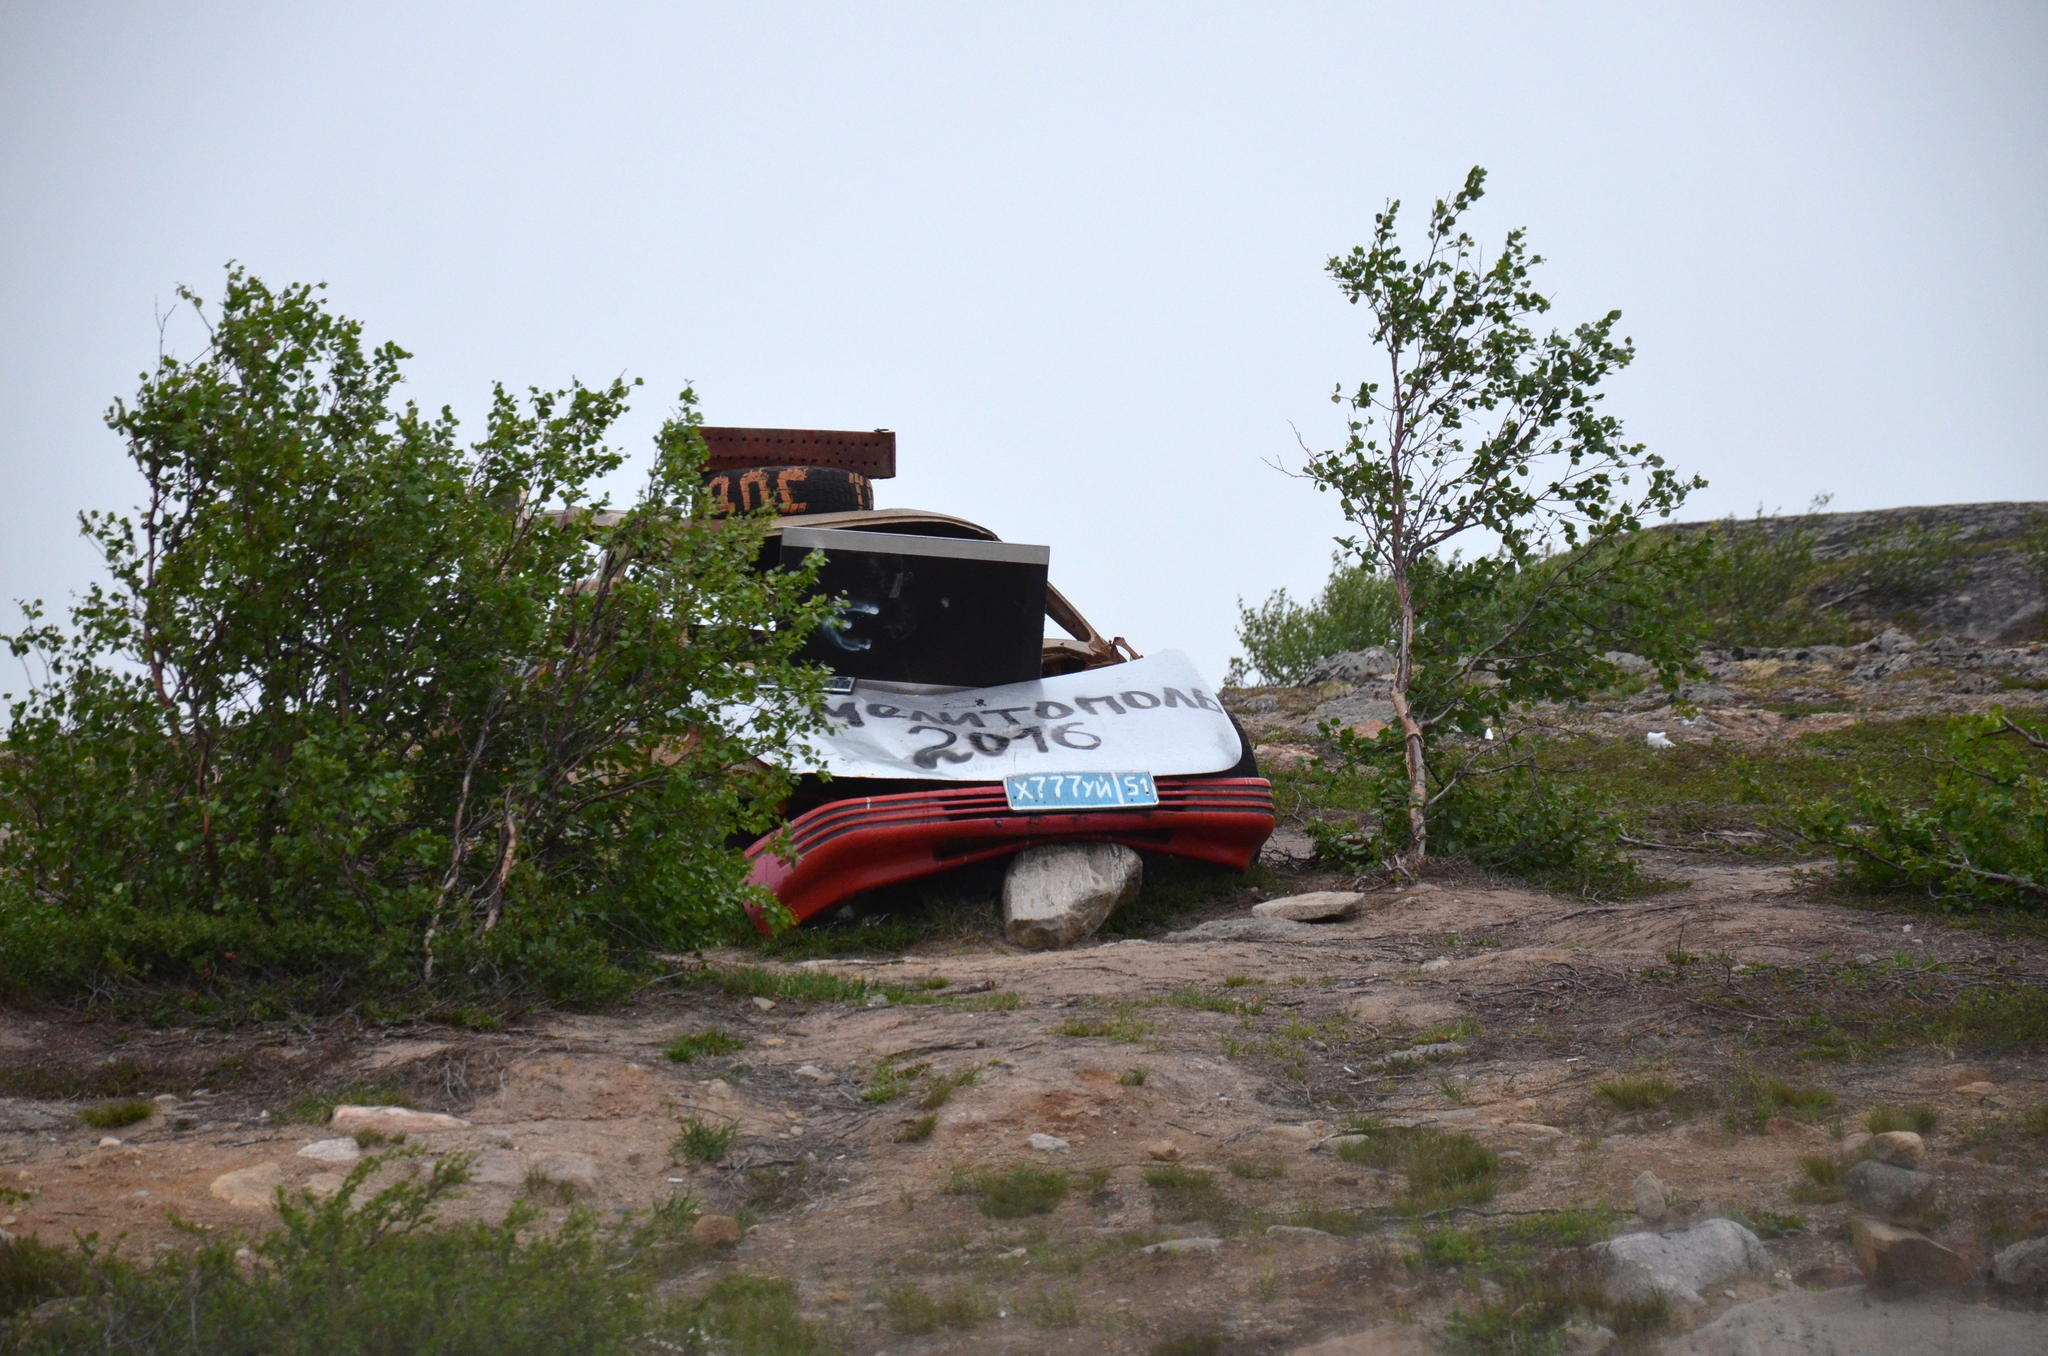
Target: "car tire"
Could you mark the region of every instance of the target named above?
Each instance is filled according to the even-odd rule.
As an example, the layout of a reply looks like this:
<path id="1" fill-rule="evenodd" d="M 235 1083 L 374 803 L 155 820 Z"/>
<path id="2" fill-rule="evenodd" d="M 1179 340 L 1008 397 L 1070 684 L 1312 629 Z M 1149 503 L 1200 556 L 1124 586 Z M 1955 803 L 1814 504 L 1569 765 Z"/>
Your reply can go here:
<path id="1" fill-rule="evenodd" d="M 811 514 L 871 510 L 874 502 L 871 480 L 857 473 L 833 468 L 793 466 L 766 466 L 714 472 L 705 478 L 705 487 L 717 515 L 752 512 L 771 504 L 783 515 Z"/>

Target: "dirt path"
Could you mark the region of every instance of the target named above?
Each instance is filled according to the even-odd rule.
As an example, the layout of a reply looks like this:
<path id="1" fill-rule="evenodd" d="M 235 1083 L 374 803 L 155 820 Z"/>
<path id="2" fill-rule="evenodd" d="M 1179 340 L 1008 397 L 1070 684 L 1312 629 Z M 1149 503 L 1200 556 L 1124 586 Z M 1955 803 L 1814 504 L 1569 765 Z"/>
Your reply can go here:
<path id="1" fill-rule="evenodd" d="M 1218 1335 L 1226 1350 L 1285 1351 L 1388 1322 L 1427 1351 L 1449 1313 L 1493 1284 L 1418 1259 L 1414 1224 L 1375 1213 L 1398 1198 L 1400 1177 L 1335 1157 L 1322 1142 L 1359 1112 L 1459 1130 L 1499 1153 L 1504 1169 L 1485 1214 L 1628 1205 L 1630 1180 L 1648 1167 L 1670 1184 L 1682 1214 L 1806 1219 L 1770 1243 L 1780 1271 L 1820 1286 L 1852 1279 L 1838 1205 L 1793 1205 L 1802 1156 L 1832 1148 L 1837 1130 L 1870 1106 L 1927 1104 L 1940 1115 L 1931 1150 L 1947 1193 L 1943 1240 L 1981 1256 L 1986 1218 L 2026 1218 L 2048 1206 L 2047 1145 L 2000 1130 L 2011 1112 L 2048 1102 L 2048 1067 L 2039 1057 L 1955 1060 L 1936 1047 L 1826 1064 L 1782 1036 L 1785 1019 L 1871 982 L 1970 985 L 1991 967 L 2040 980 L 2048 969 L 2038 951 L 1988 934 L 1811 902 L 1786 868 L 1687 857 L 1654 863 L 1687 888 L 1613 905 L 1452 878 L 1373 893 L 1356 919 L 1246 940 L 1128 940 L 1044 955 L 975 946 L 881 963 L 812 966 L 941 998 L 927 1005 L 769 1002 L 698 987 L 655 991 L 621 1014 L 549 1017 L 513 1031 L 150 1031 L 44 1013 L 0 1015 L 0 1064 L 74 1073 L 121 1059 L 178 1101 L 128 1130 L 86 1131 L 63 1101 L 0 1100 L 4 1228 L 55 1242 L 93 1231 L 137 1249 L 191 1246 L 171 1216 L 214 1230 L 260 1230 L 269 1207 L 231 1204 L 211 1189 L 222 1174 L 274 1163 L 287 1186 L 323 1189 L 337 1166 L 298 1156 L 330 1129 L 285 1120 L 292 1090 L 390 1082 L 468 1126 L 409 1137 L 415 1147 L 476 1152 L 477 1180 L 450 1215 L 495 1217 L 549 1177 L 596 1211 L 643 1210 L 681 1191 L 749 1223 L 743 1242 L 675 1278 L 688 1290 L 733 1267 L 796 1278 L 806 1306 L 857 1351 L 1145 1351 L 1176 1333 Z M 1766 1134 L 1735 1134 L 1725 1124 L 1730 1079 L 1765 1066 L 1838 1095 L 1814 1125 L 1767 1117 Z M 1068 1174 L 1069 1190 L 1050 1213 L 989 1218 L 972 1179 L 1029 1164 Z M 1621 1112 L 1594 1094 L 1604 1079 L 1644 1071 L 1720 1098 L 1716 1109 Z M 706 1167 L 671 1161 L 680 1121 L 738 1126 L 729 1159 Z M 676 1034 L 715 1027 L 745 1042 L 736 1055 L 681 1065 L 661 1053 Z M 1142 1174 L 1170 1163 L 1214 1181 L 1189 1189 L 1146 1185 Z M 1769 1289 L 1761 1280 L 1716 1296 L 1688 1324 Z M 1295 872 L 1286 893 L 1336 883 Z M 972 1073 L 940 1106 L 931 1089 Z M 880 1101 L 893 1065 L 902 1096 Z M 1393 1060 L 1417 1042 L 1448 1048 Z"/>

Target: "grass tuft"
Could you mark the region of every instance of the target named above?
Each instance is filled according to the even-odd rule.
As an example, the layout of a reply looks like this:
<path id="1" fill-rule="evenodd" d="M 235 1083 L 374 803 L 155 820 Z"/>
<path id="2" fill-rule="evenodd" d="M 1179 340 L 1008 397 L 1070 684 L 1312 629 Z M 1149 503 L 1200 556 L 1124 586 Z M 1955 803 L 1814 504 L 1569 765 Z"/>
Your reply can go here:
<path id="1" fill-rule="evenodd" d="M 1765 1132 L 1771 1119 L 1781 1116 L 1809 1124 L 1824 1118 L 1839 1102 L 1838 1096 L 1824 1089 L 1795 1085 L 1776 1075 L 1752 1072 L 1738 1077 L 1731 1086 L 1726 1117 L 1729 1129 L 1737 1133 L 1761 1134 Z"/>
<path id="2" fill-rule="evenodd" d="M 1807 1204 L 1825 1204 L 1838 1202 L 1845 1197 L 1844 1179 L 1846 1168 L 1839 1158 L 1832 1154 L 1817 1154 L 1801 1157 L 1800 1164 L 1805 1180 L 1794 1185 L 1789 1194 L 1794 1201 Z"/>
<path id="3" fill-rule="evenodd" d="M 105 1102 L 83 1109 L 77 1113 L 80 1121 L 89 1126 L 105 1129 L 120 1128 L 138 1123 L 149 1118 L 157 1109 L 153 1102 L 137 1099 L 128 1099 Z"/>
<path id="4" fill-rule="evenodd" d="M 1286 1174 L 1286 1162 L 1276 1158 L 1262 1159 L 1233 1159 L 1226 1166 L 1231 1175 L 1248 1180 L 1267 1180 L 1280 1178 Z"/>
<path id="5" fill-rule="evenodd" d="M 938 1121 L 937 1115 L 929 1114 L 906 1123 L 895 1138 L 899 1143 L 920 1143 L 929 1139 L 934 1132 Z"/>
<path id="6" fill-rule="evenodd" d="M 1904 1108 L 1882 1107 L 1867 1112 L 1863 1119 L 1865 1127 L 1872 1135 L 1896 1131 L 1911 1131 L 1925 1136 L 1932 1133 L 1938 1123 L 1938 1116 L 1934 1109 L 1925 1105 L 1916 1105 Z"/>
<path id="7" fill-rule="evenodd" d="M 694 1117 L 682 1122 L 680 1130 L 670 1148 L 671 1158 L 702 1164 L 718 1163 L 728 1156 L 738 1136 L 739 1128 L 737 1121 L 715 1126 Z"/>
<path id="8" fill-rule="evenodd" d="M 663 1049 L 666 1058 L 674 1062 L 688 1064 L 700 1058 L 725 1056 L 737 1053 L 746 1046 L 742 1039 L 720 1029 L 713 1028 L 698 1032 L 679 1035 Z"/>
<path id="9" fill-rule="evenodd" d="M 1134 1067 L 1126 1071 L 1117 1078 L 1118 1085 L 1129 1087 L 1140 1087 L 1145 1085 L 1149 1072 L 1143 1067 Z"/>
<path id="10" fill-rule="evenodd" d="M 1338 1145 L 1339 1158 L 1405 1174 L 1408 1184 L 1399 1205 L 1405 1210 L 1423 1212 L 1490 1200 L 1497 1190 L 1500 1162 L 1498 1155 L 1468 1135 L 1429 1127 L 1392 1127 L 1370 1119 L 1354 1126 L 1351 1141 Z"/>
<path id="11" fill-rule="evenodd" d="M 881 1301 L 891 1327 L 902 1334 L 921 1334 L 937 1331 L 942 1328 L 963 1329 L 974 1327 L 993 1315 L 996 1306 L 988 1296 L 961 1286 L 952 1287 L 937 1296 L 930 1295 L 917 1286 L 905 1283 L 885 1291 Z"/>
<path id="12" fill-rule="evenodd" d="M 1679 1086 L 1666 1077 L 1652 1075 L 1623 1077 L 1598 1084 L 1594 1090 L 1596 1095 L 1623 1111 L 1642 1111 L 1661 1107 L 1672 1101 L 1679 1093 Z"/>
<path id="13" fill-rule="evenodd" d="M 1066 1196 L 1070 1185 L 1066 1172 L 1044 1170 L 1032 1165 L 1024 1165 L 1005 1172 L 987 1171 L 971 1175 L 957 1168 L 946 1190 L 951 1194 L 971 1194 L 978 1197 L 978 1207 L 987 1217 L 1002 1219 L 1052 1213 Z"/>

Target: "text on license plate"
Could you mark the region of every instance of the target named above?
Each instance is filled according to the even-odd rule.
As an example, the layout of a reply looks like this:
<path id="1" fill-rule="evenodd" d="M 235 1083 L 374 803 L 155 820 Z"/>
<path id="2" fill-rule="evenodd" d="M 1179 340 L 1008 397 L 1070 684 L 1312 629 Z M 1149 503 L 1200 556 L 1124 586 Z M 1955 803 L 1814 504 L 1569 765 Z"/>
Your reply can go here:
<path id="1" fill-rule="evenodd" d="M 1090 772 L 1086 773 L 1025 773 L 1006 776 L 1004 784 L 1009 809 L 1020 812 L 1107 809 L 1157 806 L 1159 802 L 1154 780 L 1149 772 Z"/>

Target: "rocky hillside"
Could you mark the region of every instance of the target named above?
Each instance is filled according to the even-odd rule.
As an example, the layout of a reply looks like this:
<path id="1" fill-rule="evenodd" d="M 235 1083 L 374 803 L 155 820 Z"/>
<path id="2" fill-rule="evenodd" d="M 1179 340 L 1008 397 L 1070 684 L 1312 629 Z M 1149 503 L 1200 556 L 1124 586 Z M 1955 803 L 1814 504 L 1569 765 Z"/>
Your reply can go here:
<path id="1" fill-rule="evenodd" d="M 1896 625 L 1925 639 L 1945 635 L 1969 641 L 2015 643 L 2048 637 L 2048 502 L 2006 502 L 1898 508 L 1855 513 L 1823 513 L 1736 520 L 1738 529 L 1759 531 L 1776 542 L 1802 538 L 1818 567 L 1812 601 L 1876 629 Z M 1726 527 L 1730 521 L 1681 524 L 1667 530 L 1687 533 Z"/>

